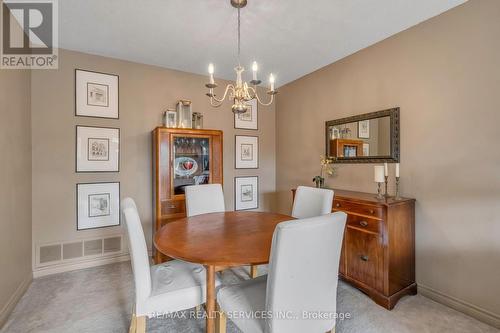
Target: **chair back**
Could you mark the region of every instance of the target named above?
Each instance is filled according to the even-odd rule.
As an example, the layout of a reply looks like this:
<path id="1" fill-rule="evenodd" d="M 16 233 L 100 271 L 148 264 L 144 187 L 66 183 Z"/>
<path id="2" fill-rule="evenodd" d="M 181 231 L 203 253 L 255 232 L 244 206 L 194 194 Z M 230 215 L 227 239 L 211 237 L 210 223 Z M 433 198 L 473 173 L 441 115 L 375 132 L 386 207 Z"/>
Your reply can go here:
<path id="1" fill-rule="evenodd" d="M 296 190 L 292 212 L 292 216 L 296 218 L 308 218 L 327 214 L 331 212 L 333 203 L 334 191 L 329 189 L 316 188 L 303 186 L 299 186 Z"/>
<path id="2" fill-rule="evenodd" d="M 145 237 L 138 212 L 134 200 L 130 198 L 126 198 L 121 202 L 121 207 L 127 230 L 129 242 L 129 249 L 134 277 L 136 293 L 136 304 L 143 304 L 141 303 L 151 295 L 151 278 L 150 265 Z"/>
<path id="3" fill-rule="evenodd" d="M 277 225 L 273 236 L 266 295 L 266 311 L 271 311 L 274 316 L 266 321 L 266 333 L 280 333 L 327 332 L 335 326 L 335 321 L 337 289 L 340 255 L 347 215 L 343 211 L 312 218 L 283 222 Z M 312 319 L 303 316 L 304 311 L 312 315 L 323 314 L 330 316 L 326 319 Z M 294 315 L 298 315 L 298 319 L 282 318 L 276 318 L 277 314 L 288 312 Z"/>
<path id="4" fill-rule="evenodd" d="M 186 208 L 186 212 L 188 217 L 209 213 L 220 212 L 225 212 L 225 207 L 223 191 L 221 184 L 207 184 L 205 185 L 198 185 L 188 186 L 185 188 Z"/>

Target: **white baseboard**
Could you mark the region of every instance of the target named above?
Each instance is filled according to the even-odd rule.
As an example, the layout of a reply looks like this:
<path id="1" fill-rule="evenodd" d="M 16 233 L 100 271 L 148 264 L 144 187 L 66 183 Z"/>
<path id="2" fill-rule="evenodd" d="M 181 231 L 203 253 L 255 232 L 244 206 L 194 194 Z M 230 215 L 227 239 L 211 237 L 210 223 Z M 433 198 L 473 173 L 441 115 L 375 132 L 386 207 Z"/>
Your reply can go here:
<path id="1" fill-rule="evenodd" d="M 500 314 L 496 314 L 472 304 L 467 302 L 448 295 L 418 283 L 418 293 L 437 302 L 445 305 L 458 311 L 466 314 L 476 319 L 492 326 L 500 329 Z"/>
<path id="2" fill-rule="evenodd" d="M 49 275 L 71 271 L 76 270 L 105 265 L 119 262 L 128 261 L 130 260 L 130 256 L 127 252 L 127 254 L 119 254 L 112 256 L 102 257 L 79 261 L 60 263 L 53 265 L 34 269 L 33 273 L 33 277 L 36 278 Z"/>
<path id="3" fill-rule="evenodd" d="M 31 274 L 18 286 L 18 287 L 5 305 L 0 312 L 0 330 L 4 326 L 7 321 L 9 316 L 14 309 L 18 302 L 24 294 L 28 288 L 31 283 L 33 278 Z"/>

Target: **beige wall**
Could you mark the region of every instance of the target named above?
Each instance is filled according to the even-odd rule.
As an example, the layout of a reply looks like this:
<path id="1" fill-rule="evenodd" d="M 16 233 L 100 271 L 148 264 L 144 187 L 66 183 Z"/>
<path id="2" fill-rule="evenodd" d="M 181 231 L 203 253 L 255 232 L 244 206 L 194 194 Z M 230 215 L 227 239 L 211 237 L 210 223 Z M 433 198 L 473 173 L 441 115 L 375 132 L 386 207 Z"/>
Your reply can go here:
<path id="1" fill-rule="evenodd" d="M 30 71 L 12 70 L 0 70 L 0 212 L 0 327 L 2 326 L 8 314 L 29 284 L 31 280 L 31 241 L 32 237 L 31 228 L 31 142 L 30 99 Z"/>
<path id="2" fill-rule="evenodd" d="M 474 0 L 282 87 L 277 101 L 277 190 L 279 194 L 279 206 L 282 211 L 289 211 L 291 198 L 289 189 L 300 184 L 311 184 L 312 177 L 318 173 L 319 155 L 324 152 L 324 121 L 398 106 L 401 107 L 401 166 L 403 195 L 417 198 L 416 215 L 417 281 L 420 286 L 431 288 L 441 293 L 482 309 L 481 313 L 500 322 L 500 214 L 500 150 L 498 146 L 500 139 L 500 0 Z M 338 176 L 327 180 L 329 187 L 375 192 L 373 180 L 373 164 L 340 165 Z"/>
<path id="3" fill-rule="evenodd" d="M 217 109 L 211 107 L 205 93 L 206 77 L 157 67 L 69 51 L 60 50 L 59 70 L 32 71 L 33 165 L 33 248 L 40 244 L 115 234 L 124 231 L 121 227 L 115 227 L 83 231 L 76 231 L 75 208 L 75 184 L 80 182 L 121 181 L 121 197 L 130 196 L 136 200 L 146 233 L 147 243 L 151 246 L 152 198 L 151 154 L 151 131 L 161 124 L 162 110 L 174 106 L 177 100 L 183 98 L 193 100 L 193 110 L 204 114 L 204 128 L 224 130 L 224 188 L 227 208 L 233 210 L 233 176 L 258 175 L 260 182 L 260 210 L 270 210 L 273 204 L 273 194 L 275 190 L 275 116 L 274 107 L 259 107 L 259 131 L 235 130 L 229 103 Z M 115 127 L 121 128 L 121 160 L 119 173 L 75 174 L 75 128 L 76 124 Z M 74 94 L 75 68 L 118 74 L 120 78 L 120 120 L 79 117 L 75 117 Z M 234 170 L 234 137 L 236 133 L 241 134 L 258 135 L 260 139 L 260 168 L 256 170 Z"/>

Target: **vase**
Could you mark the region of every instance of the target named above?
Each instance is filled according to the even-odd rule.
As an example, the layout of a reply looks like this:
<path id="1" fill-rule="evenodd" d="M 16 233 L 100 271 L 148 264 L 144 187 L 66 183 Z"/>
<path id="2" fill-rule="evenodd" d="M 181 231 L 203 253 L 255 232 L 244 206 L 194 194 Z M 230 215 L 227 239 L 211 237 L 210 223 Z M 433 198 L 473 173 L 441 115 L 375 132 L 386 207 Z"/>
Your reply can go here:
<path id="1" fill-rule="evenodd" d="M 321 177 L 319 177 L 315 178 L 316 189 L 317 188 L 322 188 L 324 187 L 324 183 L 325 179 Z"/>

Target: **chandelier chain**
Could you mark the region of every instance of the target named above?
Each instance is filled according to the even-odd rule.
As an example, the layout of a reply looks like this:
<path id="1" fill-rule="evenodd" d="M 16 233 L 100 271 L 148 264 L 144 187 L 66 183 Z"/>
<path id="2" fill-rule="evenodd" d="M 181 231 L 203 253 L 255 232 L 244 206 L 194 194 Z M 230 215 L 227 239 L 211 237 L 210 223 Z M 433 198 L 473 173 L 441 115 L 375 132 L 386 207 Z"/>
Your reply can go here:
<path id="1" fill-rule="evenodd" d="M 241 66 L 240 59 L 240 53 L 241 49 L 240 44 L 240 24 L 241 26 L 240 17 L 240 8 L 238 8 L 238 37 L 237 35 L 238 43 L 238 65 Z"/>

